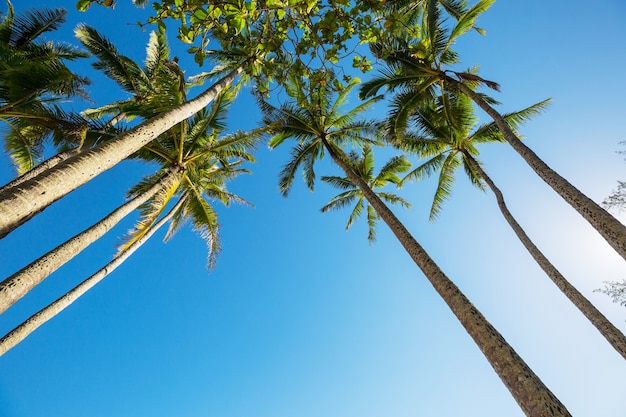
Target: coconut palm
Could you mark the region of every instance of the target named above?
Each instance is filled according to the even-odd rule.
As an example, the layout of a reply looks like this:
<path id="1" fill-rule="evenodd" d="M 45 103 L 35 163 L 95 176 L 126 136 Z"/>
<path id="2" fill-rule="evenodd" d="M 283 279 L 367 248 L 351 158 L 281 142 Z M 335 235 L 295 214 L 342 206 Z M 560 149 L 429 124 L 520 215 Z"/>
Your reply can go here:
<path id="1" fill-rule="evenodd" d="M 530 239 L 508 209 L 501 191 L 487 174 L 477 158 L 479 153 L 477 146 L 481 144 L 506 141 L 494 122 L 478 126 L 471 100 L 465 95 L 456 96 L 452 93 L 448 99 L 448 113 L 444 114 L 443 107 L 444 99 L 427 106 L 422 106 L 411 118 L 418 130 L 408 134 L 395 142 L 398 147 L 428 160 L 408 174 L 405 180 L 419 179 L 427 175 L 438 174 L 438 182 L 434 197 L 430 216 L 432 221 L 439 212 L 443 203 L 449 196 L 452 190 L 456 171 L 462 165 L 471 182 L 482 190 L 484 182 L 494 194 L 502 214 L 529 253 L 550 279 L 589 320 L 622 356 L 626 359 L 626 336 L 615 326 L 582 294 L 567 280 Z M 502 116 L 515 130 L 521 122 L 525 121 L 545 108 L 547 102 L 542 102 L 523 110 Z M 450 123 L 448 117 L 451 111 L 456 124 Z"/>
<path id="2" fill-rule="evenodd" d="M 361 155 L 354 151 L 348 153 L 346 161 L 357 175 L 365 181 L 373 191 L 391 184 L 399 186 L 401 182 L 400 174 L 409 170 L 411 166 L 407 159 L 403 156 L 396 156 L 390 159 L 380 170 L 378 175 L 374 175 L 374 154 L 370 146 L 364 146 Z M 368 203 L 360 189 L 351 182 L 349 178 L 336 176 L 322 176 L 320 180 L 344 191 L 331 199 L 329 203 L 322 207 L 321 211 L 326 212 L 339 209 L 351 204 L 356 203 L 348 219 L 346 230 L 362 215 L 365 208 L 368 227 L 368 239 L 372 244 L 376 238 L 375 226 L 379 218 L 374 208 Z M 379 190 L 378 195 L 386 204 L 396 204 L 409 209 L 411 204 L 396 194 Z"/>
<path id="3" fill-rule="evenodd" d="M 308 187 L 313 188 L 315 178 L 313 163 L 327 152 L 354 185 L 358 187 L 377 214 L 387 225 L 413 260 L 446 303 L 473 339 L 523 410 L 527 415 L 538 416 L 570 415 L 566 409 L 498 332 L 443 272 L 393 213 L 367 184 L 350 166 L 341 146 L 351 141 L 372 142 L 365 135 L 372 132 L 373 123 L 354 122 L 355 117 L 371 104 L 371 100 L 358 106 L 344 115 L 339 111 L 354 84 L 338 93 L 337 99 L 333 101 L 333 94 L 322 84 L 307 87 L 302 81 L 294 80 L 287 88 L 292 100 L 277 107 L 263 101 L 264 122 L 273 129 L 274 135 L 269 145 L 275 147 L 292 138 L 297 142 L 291 153 L 291 159 L 280 174 L 280 187 L 284 195 L 289 190 L 298 167 L 303 165 L 303 176 Z"/>
<path id="4" fill-rule="evenodd" d="M 65 242 L 0 283 L 0 313 L 22 297 L 53 272 L 71 259 L 117 224 L 122 218 L 147 201 L 165 201 L 163 195 L 172 195 L 181 188 L 181 181 L 190 179 L 190 161 L 193 169 L 199 161 L 204 164 L 220 162 L 225 166 L 232 165 L 232 158 L 252 159 L 245 147 L 255 143 L 259 135 L 238 133 L 218 139 L 218 135 L 224 131 L 226 111 L 237 93 L 233 90 L 223 90 L 209 110 L 203 110 L 189 123 L 182 123 L 172 128 L 144 150 L 136 154 L 162 166 L 160 171 L 131 192 L 131 200 L 94 225 Z M 103 69 L 123 86 L 134 86 L 135 98 L 112 104 L 105 109 L 86 110 L 89 115 L 105 115 L 109 110 L 117 108 L 114 113 L 131 119 L 136 116 L 148 117 L 153 114 L 166 111 L 169 107 L 184 102 L 186 85 L 183 72 L 173 71 L 168 67 L 169 55 L 166 40 L 162 34 L 152 33 L 148 46 L 145 72 L 129 58 L 120 55 L 111 43 L 91 28 L 82 26 L 77 29 L 79 37 L 98 60 L 95 66 Z M 215 183 L 215 172 L 221 172 L 215 167 L 205 167 L 200 170 L 196 169 L 193 183 L 201 184 L 209 179 Z M 242 171 L 236 170 L 227 170 L 232 175 Z M 201 174 L 210 176 L 202 179 Z"/>
<path id="5" fill-rule="evenodd" d="M 248 204 L 245 200 L 227 191 L 225 187 L 226 182 L 239 174 L 249 172 L 239 166 L 245 162 L 253 162 L 254 158 L 247 152 L 257 144 L 261 134 L 261 130 L 250 132 L 239 132 L 219 137 L 221 112 L 203 110 L 179 129 L 173 129 L 140 152 L 139 157 L 162 164 L 164 170 L 175 166 L 181 173 L 181 181 L 168 189 L 163 189 L 141 207 L 141 218 L 136 227 L 127 235 L 127 241 L 122 247 L 122 251 L 146 233 L 166 208 L 169 201 L 176 195 L 185 194 L 184 203 L 172 219 L 173 231 L 181 224 L 183 219 L 191 219 L 194 227 L 207 241 L 209 248 L 208 266 L 212 267 L 220 250 L 218 235 L 217 214 L 207 200 L 217 200 L 227 206 L 233 202 Z M 157 173 L 130 190 L 131 194 L 142 193 L 153 186 L 154 182 L 162 173 Z M 219 97 L 212 108 L 223 107 L 227 101 Z"/>
<path id="6" fill-rule="evenodd" d="M 390 126 L 393 132 L 401 132 L 406 126 L 408 117 L 426 102 L 440 96 L 446 98 L 448 90 L 455 90 L 465 94 L 492 118 L 508 144 L 528 163 L 531 168 L 569 204 L 585 218 L 623 258 L 626 259 L 626 227 L 608 212 L 588 197 L 553 170 L 522 142 L 500 113 L 491 106 L 498 103 L 486 95 L 475 91 L 476 87 L 484 85 L 495 90 L 499 90 L 499 84 L 479 77 L 474 69 L 463 71 L 454 70 L 450 67 L 459 63 L 459 55 L 451 48 L 458 37 L 473 28 L 475 20 L 494 2 L 490 0 L 479 2 L 462 16 L 449 28 L 444 26 L 439 5 L 434 1 L 425 6 L 420 27 L 421 36 L 413 39 L 397 38 L 385 44 L 380 44 L 373 47 L 374 53 L 387 62 L 388 66 L 379 76 L 364 84 L 361 90 L 361 97 L 366 98 L 376 94 L 383 87 L 397 91 L 392 100 L 392 118 L 393 122 Z M 449 110 L 444 102 L 444 110 Z"/>
<path id="7" fill-rule="evenodd" d="M 45 9 L 28 11 L 16 16 L 12 3 L 7 0 L 7 14 L 0 22 L 0 118 L 5 124 L 5 146 L 20 175 L 31 169 L 41 161 L 44 144 L 47 138 L 54 135 L 59 140 L 74 142 L 79 141 L 86 124 L 78 115 L 64 111 L 57 104 L 60 100 L 75 97 L 86 98 L 85 85 L 89 83 L 86 78 L 77 75 L 69 70 L 65 62 L 89 56 L 70 45 L 41 40 L 43 35 L 59 28 L 65 20 L 67 12 L 62 9 Z"/>
<path id="8" fill-rule="evenodd" d="M 98 60 L 93 65 L 119 84 L 123 90 L 132 94 L 132 98 L 97 109 L 89 109 L 83 113 L 92 118 L 113 113 L 113 118 L 101 124 L 101 130 L 90 130 L 91 141 L 100 140 L 104 137 L 111 136 L 118 122 L 124 118 L 131 120 L 138 115 L 146 118 L 165 111 L 170 107 L 184 102 L 186 85 L 183 72 L 172 71 L 168 66 L 169 58 L 169 49 L 163 32 L 152 33 L 148 44 L 145 71 L 131 59 L 120 54 L 113 44 L 91 27 L 80 25 L 76 30 L 77 36 L 83 44 Z M 182 179 L 179 168 L 172 165 L 170 169 L 165 168 L 161 176 L 154 177 L 152 186 L 133 194 L 133 198 L 92 226 L 63 243 L 15 273 L 0 283 L 0 313 L 7 309 L 52 273 L 106 233 L 128 214 L 160 192 L 166 192 Z M 227 104 L 226 100 L 222 100 L 213 113 L 215 117 L 222 118 Z M 18 185 L 24 178 L 20 177 L 12 183 Z M 97 125 L 99 121 L 91 121 L 91 125 Z"/>
<path id="9" fill-rule="evenodd" d="M 165 112 L 158 114 L 109 140 L 101 143 L 90 149 L 63 161 L 54 167 L 23 183 L 18 187 L 13 187 L 0 194 L 0 233 L 8 233 L 20 225 L 21 221 L 61 198 L 71 191 L 130 156 L 164 132 L 197 113 L 213 101 L 220 92 L 233 82 L 253 59 L 247 59 L 236 65 L 233 69 L 198 96 L 193 99 L 172 107 Z"/>
<path id="10" fill-rule="evenodd" d="M 249 203 L 226 190 L 226 182 L 240 174 L 248 171 L 240 166 L 243 162 L 254 161 L 248 150 L 258 142 L 260 131 L 248 133 L 238 132 L 220 137 L 219 135 L 224 129 L 225 112 L 235 95 L 235 91 L 227 90 L 221 93 L 210 109 L 204 109 L 191 120 L 170 130 L 139 152 L 138 157 L 154 162 L 159 162 L 163 167 L 157 173 L 146 178 L 129 191 L 130 197 L 146 195 L 151 192 L 151 197 L 140 206 L 141 215 L 136 227 L 129 233 L 116 258 L 104 268 L 59 299 L 33 316 L 0 340 L 0 355 L 11 348 L 105 277 L 142 244 L 167 220 L 171 223 L 165 239 L 169 239 L 189 219 L 195 229 L 208 243 L 208 266 L 213 267 L 220 250 L 218 216 L 210 201 L 220 201 L 227 206 L 232 202 Z M 162 218 L 172 200 L 176 200 L 174 207 Z M 168 183 L 162 180 L 169 177 Z"/>

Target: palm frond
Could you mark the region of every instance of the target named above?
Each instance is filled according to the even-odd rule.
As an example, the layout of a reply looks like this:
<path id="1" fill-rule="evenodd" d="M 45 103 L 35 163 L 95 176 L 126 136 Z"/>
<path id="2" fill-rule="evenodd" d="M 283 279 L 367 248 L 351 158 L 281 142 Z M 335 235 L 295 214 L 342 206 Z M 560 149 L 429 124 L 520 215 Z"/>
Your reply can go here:
<path id="1" fill-rule="evenodd" d="M 112 43 L 94 28 L 84 24 L 80 24 L 75 31 L 75 35 L 81 42 L 98 60 L 93 64 L 94 68 L 104 71 L 102 72 L 116 82 L 126 91 L 140 96 L 144 94 L 149 83 L 147 76 L 139 66 L 129 58 L 120 54 Z"/>
<path id="2" fill-rule="evenodd" d="M 343 208 L 353 203 L 356 199 L 360 198 L 358 193 L 354 190 L 349 190 L 338 195 L 334 197 L 324 206 L 320 210 L 324 213 L 329 211 L 338 210 Z"/>
<path id="3" fill-rule="evenodd" d="M 463 152 L 462 154 L 463 164 L 464 170 L 470 181 L 474 186 L 482 191 L 486 189 L 480 172 L 476 169 L 475 164 L 480 166 L 480 162 L 473 158 L 469 153 Z"/>
<path id="4" fill-rule="evenodd" d="M 68 11 L 62 9 L 43 9 L 39 10 L 33 10 L 27 11 L 22 15 L 16 16 L 13 21 L 11 37 L 9 41 L 12 45 L 18 49 L 30 43 L 44 33 L 58 29 L 65 20 Z"/>
<path id="5" fill-rule="evenodd" d="M 449 197 L 453 188 L 455 177 L 454 173 L 461 164 L 457 153 L 450 152 L 444 162 L 440 170 L 437 187 L 434 195 L 429 218 L 431 221 L 435 220 L 439 213 L 443 204 Z"/>
<path id="6" fill-rule="evenodd" d="M 322 176 L 320 181 L 322 181 L 332 186 L 332 187 L 344 190 L 352 190 L 356 188 L 356 187 L 349 179 L 345 177 L 331 176 Z"/>
<path id="7" fill-rule="evenodd" d="M 448 156 L 447 152 L 435 156 L 424 163 L 420 165 L 408 173 L 402 180 L 401 184 L 407 181 L 418 181 L 424 178 L 432 175 L 436 172 L 440 170 L 444 164 Z"/>

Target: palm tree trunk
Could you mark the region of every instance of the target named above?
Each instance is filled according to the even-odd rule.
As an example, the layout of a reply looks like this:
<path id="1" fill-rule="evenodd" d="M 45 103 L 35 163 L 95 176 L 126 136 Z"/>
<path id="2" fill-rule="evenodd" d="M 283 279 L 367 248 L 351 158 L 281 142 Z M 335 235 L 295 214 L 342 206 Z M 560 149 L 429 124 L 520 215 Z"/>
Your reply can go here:
<path id="1" fill-rule="evenodd" d="M 144 236 L 122 252 L 104 267 L 64 295 L 38 312 L 0 339 L 0 356 L 1 356 L 19 343 L 32 333 L 39 327 L 54 317 L 90 289 L 111 273 L 137 250 L 142 245 L 164 224 L 172 217 L 183 202 L 182 198 L 173 209 L 164 217 Z"/>
<path id="2" fill-rule="evenodd" d="M 0 195 L 9 189 L 18 185 L 30 179 L 55 166 L 59 163 L 79 153 L 81 149 L 75 148 L 57 154 L 51 157 L 40 164 L 37 165 L 30 170 L 19 176 L 0 188 Z"/>
<path id="3" fill-rule="evenodd" d="M 2 313 L 20 299 L 52 273 L 81 252 L 111 229 L 126 216 L 161 190 L 171 187 L 180 175 L 176 172 L 172 171 L 148 190 L 124 204 L 94 225 L 73 237 L 20 270 L 0 283 L 0 313 Z"/>
<path id="4" fill-rule="evenodd" d="M 355 185 L 359 187 L 368 201 L 391 230 L 407 252 L 473 339 L 526 415 L 534 417 L 563 416 L 571 416 L 565 407 L 498 332 L 450 279 L 444 273 L 392 212 L 364 181 L 357 175 L 352 170 L 328 143 L 326 139 L 322 139 L 333 160 L 345 173 Z"/>
<path id="5" fill-rule="evenodd" d="M 0 234 L 5 234 L 15 229 L 23 219 L 51 204 L 99 174 L 109 169 L 129 156 L 173 126 L 193 115 L 205 107 L 242 72 L 249 61 L 246 61 L 194 99 L 175 107 L 169 111 L 146 121 L 113 139 L 60 163 L 55 167 L 8 191 L 0 194 Z"/>
<path id="6" fill-rule="evenodd" d="M 607 340 L 613 347 L 618 352 L 626 359 L 626 336 L 617 328 L 586 298 L 569 282 L 543 254 L 531 240 L 509 211 L 504 200 L 502 193 L 491 179 L 473 157 L 468 153 L 464 153 L 467 159 L 485 181 L 488 185 L 496 197 L 499 208 L 506 220 L 526 249 L 537 263 L 554 283 L 597 329 Z"/>
<path id="7" fill-rule="evenodd" d="M 55 166 L 59 163 L 79 153 L 80 149 L 72 149 L 58 154 L 50 158 L 23 174 L 8 183 L 4 186 L 0 188 L 0 194 L 6 192 L 10 189 L 19 185 L 26 181 Z M 15 227 L 18 227 L 25 223 L 33 217 L 43 211 L 46 208 L 44 207 L 34 212 L 33 212 L 19 220 Z M 5 238 L 9 231 L 0 233 L 0 239 Z"/>
<path id="8" fill-rule="evenodd" d="M 466 94 L 493 119 L 506 140 L 513 148 L 544 181 L 549 185 L 568 203 L 591 224 L 616 251 L 626 260 L 626 226 L 575 187 L 553 170 L 544 162 L 527 146 L 521 140 L 511 129 L 500 113 L 492 107 L 478 94 L 462 83 L 446 75 L 445 80 L 458 87 L 462 92 Z"/>

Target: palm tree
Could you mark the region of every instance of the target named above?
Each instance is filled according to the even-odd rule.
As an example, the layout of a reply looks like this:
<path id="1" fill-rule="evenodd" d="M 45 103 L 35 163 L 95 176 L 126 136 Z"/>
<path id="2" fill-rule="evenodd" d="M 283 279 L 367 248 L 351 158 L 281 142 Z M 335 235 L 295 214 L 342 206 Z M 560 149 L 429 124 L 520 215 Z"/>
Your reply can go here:
<path id="1" fill-rule="evenodd" d="M 409 170 L 411 166 L 407 159 L 403 156 L 396 156 L 390 159 L 380 170 L 378 175 L 374 175 L 374 154 L 370 146 L 364 146 L 360 157 L 355 151 L 348 153 L 346 161 L 357 175 L 365 181 L 373 191 L 391 184 L 399 186 L 401 182 L 400 174 Z M 362 215 L 365 207 L 368 226 L 368 240 L 373 243 L 376 237 L 375 226 L 379 218 L 374 208 L 368 203 L 360 189 L 347 177 L 331 176 L 322 176 L 320 180 L 344 191 L 331 199 L 331 201 L 320 210 L 326 212 L 342 208 L 357 201 L 348 219 L 346 230 Z M 383 201 L 389 204 L 397 204 L 410 209 L 411 204 L 396 194 L 380 191 L 378 195 Z"/>
<path id="2" fill-rule="evenodd" d="M 161 165 L 162 169 L 131 192 L 132 199 L 97 223 L 41 257 L 0 283 L 0 314 L 52 273 L 116 225 L 119 221 L 136 208 L 150 200 L 155 200 L 155 196 L 171 195 L 181 188 L 181 181 L 189 178 L 189 174 L 182 172 L 189 169 L 190 162 L 198 161 L 206 164 L 210 161 L 219 161 L 225 166 L 232 165 L 231 159 L 235 157 L 251 160 L 244 147 L 254 144 L 259 135 L 239 133 L 217 140 L 217 136 L 224 131 L 226 112 L 235 96 L 235 90 L 223 90 L 209 110 L 202 110 L 188 127 L 191 133 L 187 136 L 187 124 L 181 123 L 164 134 L 152 145 L 137 154 Z M 118 115 L 122 114 L 131 119 L 136 116 L 146 117 L 166 111 L 169 107 L 184 102 L 186 85 L 183 72 L 171 71 L 167 65 L 169 58 L 167 43 L 163 34 L 152 33 L 148 46 L 145 72 L 129 58 L 120 55 L 111 43 L 89 27 L 81 26 L 77 31 L 81 40 L 98 59 L 95 66 L 103 69 L 122 86 L 134 86 L 135 98 L 112 104 L 104 109 L 95 109 L 86 111 L 90 116 L 102 115 L 111 110 Z M 214 183 L 216 167 L 209 170 L 206 166 L 203 171 L 195 172 L 194 183 L 206 182 L 209 177 Z M 229 170 L 231 176 L 241 171 Z M 208 178 L 201 178 L 200 174 L 206 174 Z"/>
<path id="3" fill-rule="evenodd" d="M 115 127 L 122 118 L 131 119 L 138 115 L 146 118 L 165 111 L 170 107 L 185 101 L 185 90 L 187 86 L 182 72 L 173 72 L 168 68 L 169 56 L 169 48 L 163 32 L 151 33 L 144 72 L 134 61 L 118 52 L 112 43 L 102 36 L 93 28 L 81 24 L 76 30 L 77 36 L 83 44 L 98 60 L 93 65 L 119 84 L 124 90 L 133 94 L 132 98 L 97 109 L 88 109 L 83 113 L 92 118 L 114 112 L 114 118 L 103 123 L 93 120 L 89 123 L 102 126 L 101 131 L 91 130 L 91 142 L 102 140 L 103 136 L 114 136 Z M 15 273 L 0 283 L 0 313 L 3 312 L 51 274 L 116 225 L 120 220 L 160 192 L 164 192 L 177 185 L 181 178 L 180 170 L 174 166 L 170 170 L 165 169 L 161 177 L 154 177 L 152 186 L 132 195 L 132 199 L 89 228 L 78 234 Z M 225 104 L 217 107 L 216 114 L 221 116 L 225 109 Z M 23 175 L 12 183 L 18 185 L 25 180 Z M 62 158 L 65 153 L 61 152 L 56 158 Z"/>
<path id="4" fill-rule="evenodd" d="M 52 168 L 23 183 L 18 187 L 14 187 L 0 193 L 0 234 L 6 234 L 18 227 L 21 221 L 64 196 L 71 191 L 130 156 L 164 132 L 200 111 L 215 99 L 219 93 L 232 83 L 235 79 L 254 58 L 249 58 L 242 62 L 198 96 L 193 99 L 172 107 L 165 112 L 156 115 L 110 140 L 101 143 L 90 149 L 63 161 Z"/>
<path id="5" fill-rule="evenodd" d="M 129 191 L 129 196 L 144 196 L 151 192 L 151 197 L 140 206 L 141 215 L 136 227 L 129 233 L 116 258 L 102 269 L 62 297 L 30 318 L 0 340 L 0 355 L 17 344 L 41 325 L 57 314 L 105 277 L 124 261 L 164 223 L 170 220 L 170 226 L 165 239 L 169 239 L 189 219 L 197 233 L 208 242 L 208 266 L 213 267 L 220 251 L 218 215 L 209 201 L 218 200 L 227 206 L 233 202 L 250 204 L 241 198 L 227 191 L 225 182 L 248 170 L 239 167 L 242 162 L 254 160 L 247 150 L 258 142 L 260 131 L 245 133 L 241 132 L 219 137 L 224 128 L 225 111 L 236 94 L 233 90 L 225 90 L 218 97 L 211 108 L 202 110 L 190 121 L 176 126 L 139 152 L 138 156 L 147 160 L 161 163 L 163 167 L 157 173 L 146 178 Z M 167 215 L 161 217 L 173 199 L 177 201 Z M 163 184 L 163 176 L 171 180 Z"/>
<path id="6" fill-rule="evenodd" d="M 492 118 L 505 139 L 539 176 L 590 223 L 621 256 L 626 260 L 626 226 L 554 171 L 520 140 L 501 114 L 491 106 L 498 103 L 486 95 L 474 91 L 477 86 L 484 85 L 498 91 L 499 84 L 484 79 L 476 74 L 476 68 L 464 72 L 449 69 L 451 65 L 458 64 L 459 60 L 458 54 L 451 48 L 458 37 L 471 29 L 477 17 L 489 7 L 494 1 L 481 1 L 459 18 L 451 28 L 444 28 L 440 8 L 434 1 L 424 7 L 420 39 L 403 39 L 397 38 L 385 45 L 375 45 L 372 51 L 387 62 L 388 66 L 379 76 L 365 84 L 361 90 L 361 97 L 366 98 L 376 94 L 383 87 L 400 91 L 393 98 L 393 122 L 391 126 L 394 132 L 401 132 L 406 125 L 407 118 L 422 105 L 438 96 L 446 98 L 446 90 L 456 90 L 466 95 Z"/>
<path id="7" fill-rule="evenodd" d="M 304 83 L 295 80 L 286 88 L 293 100 L 278 107 L 262 102 L 265 124 L 272 127 L 274 134 L 269 146 L 276 147 L 290 138 L 298 142 L 291 152 L 292 158 L 280 174 L 280 187 L 284 195 L 288 192 L 297 168 L 302 164 L 305 183 L 309 188 L 313 188 L 315 176 L 313 169 L 314 162 L 328 152 L 332 159 L 342 170 L 353 184 L 358 187 L 377 214 L 388 226 L 413 260 L 453 312 L 481 350 L 493 368 L 526 414 L 534 416 L 570 416 L 568 411 L 498 332 L 443 272 L 399 220 L 362 178 L 354 172 L 340 146 L 347 142 L 362 139 L 366 142 L 373 141 L 364 136 L 372 131 L 373 123 L 355 122 L 354 118 L 371 104 L 372 100 L 365 102 L 346 114 L 341 114 L 339 110 L 354 84 L 339 92 L 336 100 L 332 102 L 332 94 L 326 86 L 321 84 L 305 88 Z"/>
<path id="8" fill-rule="evenodd" d="M 444 115 L 443 106 L 444 100 L 440 99 L 429 106 L 423 106 L 415 112 L 411 119 L 417 127 L 417 132 L 407 134 L 395 143 L 399 148 L 429 159 L 408 174 L 405 180 L 419 179 L 438 172 L 438 182 L 431 210 L 431 221 L 435 218 L 452 189 L 456 170 L 462 165 L 472 184 L 482 189 L 484 181 L 494 194 L 502 214 L 529 253 L 550 279 L 590 321 L 619 353 L 626 359 L 626 336 L 615 326 L 582 294 L 564 277 L 531 240 L 510 212 L 506 204 L 502 193 L 486 172 L 477 158 L 478 152 L 477 145 L 496 142 L 504 142 L 503 135 L 493 122 L 476 127 L 477 121 L 470 99 L 465 95 L 456 96 L 452 94 L 447 98 L 448 113 Z M 543 109 L 548 102 L 542 102 L 523 110 L 503 116 L 507 123 L 514 128 Z M 449 123 L 448 114 L 452 114 L 456 124 Z"/>
<path id="9" fill-rule="evenodd" d="M 67 44 L 41 41 L 41 36 L 46 33 L 58 29 L 65 20 L 67 12 L 62 9 L 45 9 L 28 11 L 16 17 L 11 1 L 7 1 L 7 14 L 0 22 L 0 119 L 6 124 L 5 145 L 20 175 L 31 169 L 41 161 L 44 143 L 46 138 L 53 135 L 72 141 L 80 140 L 86 122 L 77 115 L 63 111 L 57 104 L 60 100 L 75 97 L 87 98 L 84 87 L 89 81 L 70 71 L 65 62 L 89 56 Z"/>

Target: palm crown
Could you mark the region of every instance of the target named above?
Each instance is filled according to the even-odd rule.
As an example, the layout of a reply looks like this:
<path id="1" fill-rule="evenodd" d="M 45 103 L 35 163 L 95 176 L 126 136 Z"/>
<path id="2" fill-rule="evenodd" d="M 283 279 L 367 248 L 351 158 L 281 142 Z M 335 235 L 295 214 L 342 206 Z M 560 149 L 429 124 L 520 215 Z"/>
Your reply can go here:
<path id="1" fill-rule="evenodd" d="M 8 12 L 0 23 L 0 118 L 7 126 L 5 137 L 6 146 L 20 175 L 29 170 L 42 159 L 44 141 L 51 136 L 55 136 L 55 142 L 80 139 L 84 132 L 86 122 L 75 114 L 65 112 L 57 103 L 62 99 L 75 96 L 86 98 L 87 94 L 84 88 L 88 80 L 71 72 L 65 62 L 88 56 L 76 48 L 67 44 L 41 40 L 43 35 L 59 28 L 64 21 L 67 13 L 64 9 L 48 9 L 28 11 L 20 15 L 15 14 L 12 4 L 8 1 Z"/>
<path id="2" fill-rule="evenodd" d="M 391 184 L 398 186 L 402 183 L 399 175 L 409 170 L 411 165 L 404 156 L 396 156 L 392 158 L 382 167 L 376 176 L 374 169 L 374 154 L 370 146 L 362 147 L 361 155 L 354 151 L 350 152 L 346 158 L 348 164 L 356 174 L 364 180 L 373 191 Z M 365 207 L 368 226 L 368 240 L 374 243 L 376 236 L 375 227 L 379 217 L 374 208 L 370 205 L 361 189 L 357 186 L 347 177 L 331 176 L 323 176 L 321 180 L 336 188 L 344 191 L 331 199 L 329 203 L 322 207 L 321 211 L 325 212 L 342 208 L 356 202 L 346 225 L 346 231 L 362 215 Z M 397 195 L 389 192 L 379 191 L 378 196 L 385 202 L 391 204 L 398 204 L 406 208 L 410 208 L 411 204 Z"/>
<path id="3" fill-rule="evenodd" d="M 446 98 L 448 90 L 456 89 L 448 74 L 452 73 L 459 80 L 473 87 L 479 84 L 484 84 L 495 89 L 499 88 L 498 84 L 483 79 L 475 74 L 476 68 L 465 71 L 453 71 L 449 68 L 459 64 L 459 56 L 452 48 L 459 37 L 473 29 L 484 32 L 475 26 L 477 18 L 493 4 L 494 0 L 482 0 L 469 8 L 466 1 L 450 2 L 419 2 L 419 21 L 410 21 L 406 24 L 413 24 L 413 30 L 417 32 L 417 36 L 411 36 L 410 32 L 399 33 L 387 42 L 372 45 L 372 51 L 376 56 L 385 60 L 387 67 L 371 80 L 364 83 L 360 89 L 360 96 L 364 98 L 373 96 L 383 87 L 396 92 L 391 101 L 391 122 L 389 126 L 392 132 L 401 132 L 406 126 L 408 118 L 417 108 L 438 97 Z M 453 24 L 446 26 L 442 12 L 442 7 L 456 18 Z M 483 96 L 489 102 L 494 103 L 493 99 Z M 445 101 L 443 110 L 448 111 Z M 452 119 L 452 114 L 447 115 Z"/>
<path id="4" fill-rule="evenodd" d="M 327 146 L 337 150 L 348 143 L 363 144 L 376 144 L 379 130 L 374 122 L 359 121 L 356 119 L 381 97 L 374 97 L 362 103 L 345 113 L 341 112 L 342 107 L 346 104 L 349 94 L 359 81 L 355 79 L 335 97 L 333 92 L 325 83 L 308 85 L 301 79 L 292 77 L 285 88 L 291 100 L 276 107 L 260 99 L 260 106 L 263 113 L 263 124 L 269 128 L 273 135 L 269 143 L 270 148 L 275 148 L 288 139 L 294 139 L 298 143 L 291 149 L 291 159 L 282 170 L 279 176 L 279 188 L 286 197 L 291 187 L 297 171 L 301 166 L 305 184 L 313 191 L 316 177 L 314 169 L 315 162 L 323 158 Z"/>
<path id="5" fill-rule="evenodd" d="M 461 165 L 472 184 L 483 190 L 482 177 L 475 167 L 480 162 L 476 159 L 479 153 L 478 145 L 496 142 L 505 142 L 503 135 L 493 122 L 479 125 L 471 100 L 467 96 L 450 93 L 445 101 L 441 96 L 428 105 L 424 105 L 412 115 L 411 121 L 415 123 L 415 129 L 407 132 L 394 142 L 398 148 L 428 159 L 409 173 L 403 180 L 417 180 L 438 172 L 438 182 L 431 208 L 430 217 L 432 221 L 439 212 L 444 201 L 450 196 L 454 183 L 454 174 Z M 551 100 L 546 100 L 520 111 L 502 115 L 514 130 L 521 124 L 547 107 Z M 450 114 L 456 123 L 450 121 Z"/>
<path id="6" fill-rule="evenodd" d="M 209 248 L 209 266 L 213 266 L 220 250 L 218 217 L 210 202 L 217 200 L 228 206 L 231 202 L 248 203 L 226 189 L 227 181 L 248 170 L 239 166 L 245 161 L 255 161 L 249 150 L 256 146 L 261 136 L 261 131 L 241 132 L 220 136 L 225 130 L 224 120 L 227 108 L 237 93 L 232 88 L 219 95 L 211 107 L 200 112 L 191 119 L 174 127 L 138 152 L 137 156 L 145 160 L 158 163 L 162 168 L 154 175 L 147 178 L 130 191 L 129 195 L 136 195 L 149 188 L 172 169 L 180 173 L 179 180 L 153 198 L 141 207 L 141 217 L 135 229 L 130 232 L 125 243 L 121 249 L 125 249 L 141 238 L 156 222 L 172 198 L 177 198 L 180 203 L 172 219 L 166 240 L 187 220 L 191 221 L 195 230 L 206 240 Z"/>

